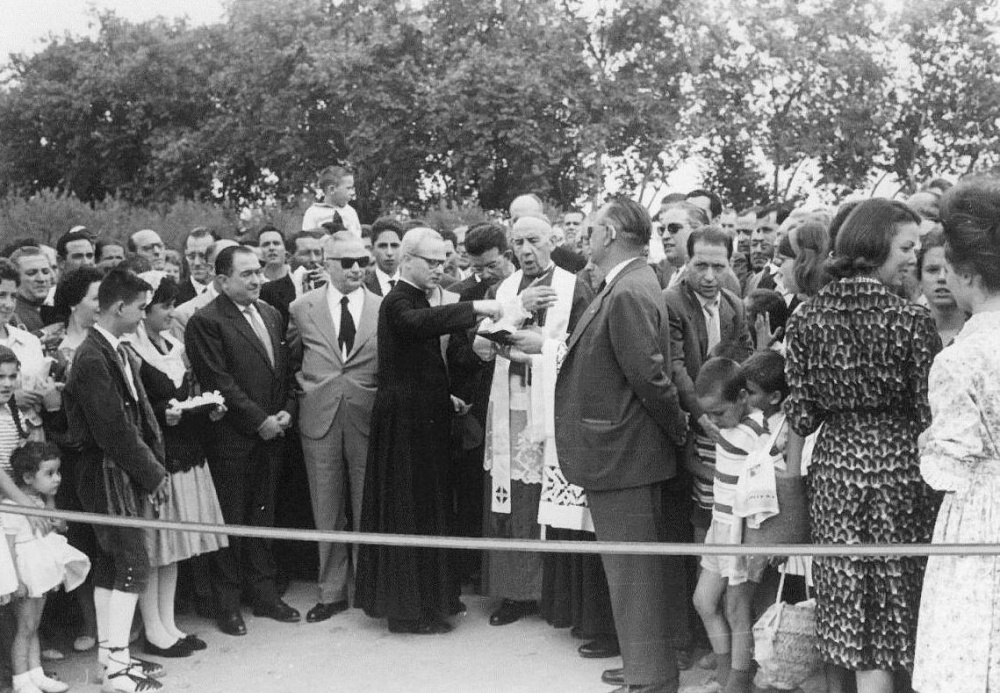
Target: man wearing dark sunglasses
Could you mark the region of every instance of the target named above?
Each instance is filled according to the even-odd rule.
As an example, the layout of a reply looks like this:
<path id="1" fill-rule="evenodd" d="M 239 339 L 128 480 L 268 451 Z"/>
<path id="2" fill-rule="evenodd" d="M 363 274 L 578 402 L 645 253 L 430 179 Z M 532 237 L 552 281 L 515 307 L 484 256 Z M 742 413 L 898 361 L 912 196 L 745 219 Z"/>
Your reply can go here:
<path id="1" fill-rule="evenodd" d="M 359 528 L 371 413 L 376 391 L 377 357 L 377 323 L 381 298 L 362 286 L 370 259 L 361 239 L 344 230 L 324 239 L 322 250 L 329 283 L 306 293 L 291 304 L 288 337 L 299 405 L 299 428 L 317 529 L 342 530 L 346 527 L 346 506 L 350 503 L 354 530 Z M 348 608 L 348 546 L 341 544 L 319 544 L 318 603 L 305 615 L 308 623 L 324 621 Z"/>

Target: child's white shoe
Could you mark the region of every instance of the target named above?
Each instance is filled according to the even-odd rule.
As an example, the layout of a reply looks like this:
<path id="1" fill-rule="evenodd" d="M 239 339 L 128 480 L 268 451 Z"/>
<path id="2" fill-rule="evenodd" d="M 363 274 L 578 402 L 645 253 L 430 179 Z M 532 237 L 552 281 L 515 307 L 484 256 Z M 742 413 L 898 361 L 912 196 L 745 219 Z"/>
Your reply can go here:
<path id="1" fill-rule="evenodd" d="M 42 668 L 38 667 L 28 672 L 31 680 L 42 693 L 64 693 L 69 690 L 70 686 L 66 683 L 46 676 Z"/>
<path id="2" fill-rule="evenodd" d="M 42 693 L 38 687 L 34 683 L 31 678 L 30 673 L 26 672 L 25 673 L 14 675 L 12 679 L 13 691 L 15 693 Z"/>

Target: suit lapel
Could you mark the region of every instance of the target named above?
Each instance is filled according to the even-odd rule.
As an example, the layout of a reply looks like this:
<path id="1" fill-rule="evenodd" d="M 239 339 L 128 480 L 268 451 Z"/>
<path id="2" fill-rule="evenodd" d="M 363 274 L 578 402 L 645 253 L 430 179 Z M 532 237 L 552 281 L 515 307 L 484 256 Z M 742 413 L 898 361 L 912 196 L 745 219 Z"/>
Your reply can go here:
<path id="1" fill-rule="evenodd" d="M 360 319 L 360 323 L 357 327 L 357 332 L 352 350 L 348 356 L 348 360 L 354 356 L 365 343 L 376 334 L 378 317 L 378 311 L 375 307 L 375 296 L 371 295 L 366 290 Z"/>
<path id="2" fill-rule="evenodd" d="M 220 294 L 219 298 L 223 300 L 223 304 L 236 331 L 242 335 L 258 352 L 266 364 L 273 369 L 265 347 L 238 306 L 224 294 Z M 276 359 L 278 351 L 274 344 L 273 331 L 268 329 L 269 335 L 272 339 L 272 345 Z M 266 327 L 267 319 L 257 308 Z"/>
<path id="3" fill-rule="evenodd" d="M 339 346 L 336 329 L 334 325 L 331 313 L 327 294 L 325 289 L 320 297 L 312 303 L 309 310 L 309 314 L 320 334 L 324 336 L 330 346 L 331 351 L 335 354 L 337 359 L 341 360 L 341 350 Z"/>
<path id="4" fill-rule="evenodd" d="M 701 303 L 685 281 L 683 288 L 683 295 L 688 305 L 690 317 L 695 327 L 698 341 L 699 351 L 703 360 L 704 360 L 707 354 L 708 339 L 704 313 Z"/>
<path id="5" fill-rule="evenodd" d="M 89 336 L 113 366 L 111 370 L 115 373 L 119 389 L 128 400 L 135 401 L 132 396 L 131 391 L 126 380 L 126 374 L 117 352 L 111 345 L 104 336 L 92 329 Z M 137 373 L 133 367 L 134 376 L 137 377 Z"/>
<path id="6" fill-rule="evenodd" d="M 587 310 L 579 320 L 574 330 L 567 343 L 567 351 L 571 350 L 587 327 L 600 311 L 604 299 L 610 291 L 622 277 L 642 266 L 640 263 L 641 258 L 637 258 L 627 265 L 615 276 L 593 300 Z"/>

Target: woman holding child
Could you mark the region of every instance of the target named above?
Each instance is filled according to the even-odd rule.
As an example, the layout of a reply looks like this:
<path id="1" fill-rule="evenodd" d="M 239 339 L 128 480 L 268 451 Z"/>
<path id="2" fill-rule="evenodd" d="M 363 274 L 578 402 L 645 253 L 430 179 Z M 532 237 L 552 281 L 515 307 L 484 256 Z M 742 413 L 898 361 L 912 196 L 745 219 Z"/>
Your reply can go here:
<path id="1" fill-rule="evenodd" d="M 829 269 L 835 278 L 795 312 L 788 322 L 786 375 L 790 391 L 785 407 L 791 431 L 788 454 L 788 473 L 799 471 L 802 439 L 822 426 L 808 473 L 812 541 L 823 544 L 914 543 L 929 541 L 938 499 L 920 476 L 916 439 L 930 422 L 926 375 L 941 344 L 935 324 L 927 310 L 893 294 L 915 263 L 920 218 L 902 203 L 875 198 L 858 204 L 840 227 Z M 918 605 L 925 559 L 905 556 L 879 557 L 815 557 L 814 562 L 817 631 L 830 692 L 849 691 L 854 677 L 859 693 L 892 693 L 894 672 L 912 669 Z"/>
<path id="2" fill-rule="evenodd" d="M 946 193 L 941 203 L 948 291 L 960 310 L 972 314 L 951 345 L 936 358 L 930 373 L 929 393 L 933 422 L 922 440 L 920 468 L 928 484 L 945 493 L 933 535 L 934 543 L 999 544 L 1000 540 L 1000 356 L 997 347 L 1000 342 L 1000 183 L 995 179 L 977 179 L 960 184 Z M 1000 690 L 1000 571 L 997 556 L 936 556 L 928 559 L 917 637 L 914 687 L 922 693 L 983 693 Z"/>

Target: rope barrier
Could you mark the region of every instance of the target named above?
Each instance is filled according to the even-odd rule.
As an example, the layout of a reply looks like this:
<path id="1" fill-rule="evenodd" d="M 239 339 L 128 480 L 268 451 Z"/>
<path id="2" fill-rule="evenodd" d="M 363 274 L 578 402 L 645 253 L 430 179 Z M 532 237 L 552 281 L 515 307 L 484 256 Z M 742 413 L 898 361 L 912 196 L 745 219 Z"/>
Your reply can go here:
<path id="1" fill-rule="evenodd" d="M 761 545 L 731 545 L 674 543 L 499 539 L 390 534 L 209 524 L 124 517 L 5 504 L 0 512 L 110 526 L 217 534 L 265 539 L 443 549 L 515 551 L 550 553 L 687 556 L 850 556 L 854 557 L 919 556 L 1000 556 L 1000 544 L 891 544 L 823 545 L 801 544 Z"/>

